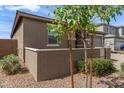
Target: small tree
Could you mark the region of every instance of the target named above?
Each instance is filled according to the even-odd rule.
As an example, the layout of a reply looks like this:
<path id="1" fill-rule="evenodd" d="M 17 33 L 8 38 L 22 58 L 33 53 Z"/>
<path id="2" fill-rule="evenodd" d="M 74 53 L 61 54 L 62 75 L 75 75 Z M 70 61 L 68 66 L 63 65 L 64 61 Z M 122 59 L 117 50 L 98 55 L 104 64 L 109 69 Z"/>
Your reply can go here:
<path id="1" fill-rule="evenodd" d="M 64 6 L 57 6 L 55 10 L 53 12 L 55 16 L 55 22 L 53 22 L 57 25 L 51 25 L 51 29 L 56 33 L 55 35 L 58 41 L 60 41 L 62 37 L 66 32 L 71 39 L 71 34 L 71 33 L 75 33 L 78 29 L 79 30 L 81 31 L 81 35 L 82 39 L 81 40 L 84 47 L 85 65 L 85 70 L 87 74 L 87 54 L 86 45 L 87 41 L 86 39 L 86 35 L 90 33 L 90 34 L 95 35 L 95 33 L 96 25 L 94 23 L 96 19 L 100 19 L 102 22 L 110 24 L 109 23 L 111 18 L 115 20 L 117 15 L 121 15 L 121 11 L 124 7 L 122 6 L 117 6 L 97 5 L 66 5 Z M 71 40 L 70 38 L 69 40 L 70 44 L 69 42 L 70 58 L 70 64 L 72 64 L 72 53 Z M 73 80 L 73 70 L 72 72 L 73 65 L 70 65 L 71 71 L 72 87 L 74 87 Z M 92 69 L 90 69 L 90 73 L 91 73 L 90 77 L 90 81 L 92 82 Z M 86 77 L 86 87 L 88 86 L 87 83 L 88 79 Z M 90 67 L 92 68 L 92 60 L 90 63 Z M 90 47 L 93 48 L 93 46 Z M 89 84 L 91 85 L 93 84 Z M 89 86 L 91 87 L 93 86 Z"/>

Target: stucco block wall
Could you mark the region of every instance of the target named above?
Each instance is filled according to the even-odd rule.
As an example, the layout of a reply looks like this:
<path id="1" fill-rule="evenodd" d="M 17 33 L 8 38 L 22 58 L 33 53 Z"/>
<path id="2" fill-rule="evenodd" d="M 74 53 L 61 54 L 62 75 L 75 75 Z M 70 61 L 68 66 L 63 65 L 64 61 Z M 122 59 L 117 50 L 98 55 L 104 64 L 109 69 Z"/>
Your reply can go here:
<path id="1" fill-rule="evenodd" d="M 18 41 L 17 44 L 17 49 L 18 55 L 21 61 L 24 61 L 24 32 L 23 34 L 24 31 L 23 26 L 24 26 L 22 22 L 21 22 L 16 30 L 17 30 L 12 39 L 14 39 Z"/>
<path id="2" fill-rule="evenodd" d="M 105 38 L 105 39 L 104 43 L 105 41 L 104 46 L 107 47 L 111 48 L 111 51 L 114 51 L 115 49 L 115 39 L 113 38 Z"/>
<path id="3" fill-rule="evenodd" d="M 36 81 L 46 80 L 48 79 L 52 79 L 57 77 L 61 77 L 69 74 L 69 64 L 68 59 L 69 61 L 68 56 L 68 49 L 40 49 L 41 50 L 36 49 L 34 50 L 26 49 L 26 62 L 30 72 L 31 72 L 34 77 Z M 77 66 L 77 61 L 82 60 L 80 59 L 84 58 L 84 49 L 80 49 L 80 48 L 78 49 L 73 49 L 73 59 L 75 71 Z M 101 50 L 102 49 L 95 49 L 93 50 L 91 51 L 93 51 L 93 55 L 91 55 L 95 58 L 96 57 L 100 58 L 104 58 L 104 48 L 102 52 Z M 88 57 L 90 57 L 91 50 L 89 49 L 88 50 Z M 108 56 L 107 58 L 111 57 L 108 55 L 107 55 Z M 106 52 L 109 54 L 111 53 Z"/>
<path id="4" fill-rule="evenodd" d="M 37 73 L 38 67 L 37 69 L 38 65 L 38 61 L 37 57 L 38 59 L 38 54 L 36 52 L 29 50 L 25 50 L 26 54 L 25 53 L 26 59 L 25 57 L 26 64 L 30 70 L 30 72 L 34 77 L 35 80 L 37 80 L 37 75 L 38 71 Z"/>
<path id="5" fill-rule="evenodd" d="M 96 35 L 94 38 L 93 42 L 93 46 L 96 47 L 104 47 L 103 38 L 105 37 L 102 35 Z"/>
<path id="6" fill-rule="evenodd" d="M 96 29 L 96 31 L 99 31 L 104 32 L 104 26 L 98 26 Z"/>
<path id="7" fill-rule="evenodd" d="M 105 56 L 104 54 L 105 57 L 103 58 L 110 59 L 111 57 L 111 49 L 109 48 L 105 48 L 105 53 L 104 51 Z"/>
<path id="8" fill-rule="evenodd" d="M 47 42 L 46 35 L 48 34 L 44 32 L 46 32 L 46 24 L 40 21 L 35 20 L 31 19 L 24 18 L 24 22 L 23 20 L 24 24 L 24 47 L 28 47 L 41 48 L 45 48 L 45 46 Z"/>
<path id="9" fill-rule="evenodd" d="M 0 39 L 0 58 L 1 58 L 6 55 L 13 54 L 17 55 L 17 40 L 4 39 Z"/>

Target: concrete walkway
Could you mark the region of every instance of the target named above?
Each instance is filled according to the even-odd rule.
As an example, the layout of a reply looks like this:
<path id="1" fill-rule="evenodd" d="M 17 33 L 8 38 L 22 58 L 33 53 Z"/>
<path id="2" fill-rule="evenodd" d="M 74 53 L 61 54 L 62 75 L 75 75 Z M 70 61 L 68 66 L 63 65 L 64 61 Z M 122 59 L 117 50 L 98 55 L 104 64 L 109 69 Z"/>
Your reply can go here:
<path id="1" fill-rule="evenodd" d="M 111 58 L 116 66 L 117 66 L 118 69 L 120 69 L 120 65 L 123 61 L 124 63 L 124 54 L 112 53 L 111 54 Z"/>

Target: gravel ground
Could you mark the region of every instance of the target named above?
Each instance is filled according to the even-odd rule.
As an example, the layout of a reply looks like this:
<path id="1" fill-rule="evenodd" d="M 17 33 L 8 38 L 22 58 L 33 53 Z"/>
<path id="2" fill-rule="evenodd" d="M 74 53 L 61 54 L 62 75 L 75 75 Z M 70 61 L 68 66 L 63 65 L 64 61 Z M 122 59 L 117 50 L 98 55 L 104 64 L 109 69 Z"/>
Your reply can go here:
<path id="1" fill-rule="evenodd" d="M 113 61 L 117 68 L 120 69 L 120 65 L 123 61 L 124 63 L 124 54 L 111 53 L 111 59 L 113 59 Z"/>
<path id="2" fill-rule="evenodd" d="M 62 78 L 50 80 L 43 81 L 37 82 L 34 80 L 32 75 L 28 72 L 24 73 L 20 73 L 15 75 L 9 76 L 3 75 L 5 74 L 0 73 L 0 87 L 3 88 L 51 88 L 49 87 L 54 88 L 69 88 L 71 87 L 70 82 L 70 78 L 69 76 Z M 124 81 L 121 77 L 120 79 L 120 74 L 121 73 L 117 72 L 115 73 L 114 73 L 108 76 L 104 77 L 93 77 L 93 87 L 96 88 L 101 88 L 116 87 L 116 88 L 120 87 L 124 87 Z M 85 76 L 86 75 L 82 74 L 79 73 L 74 75 L 74 82 L 76 83 L 74 83 L 76 88 L 85 88 Z M 112 54 L 112 59 L 117 60 L 113 62 L 119 67 L 118 63 L 119 65 L 123 60 L 124 62 L 124 57 L 122 55 L 118 54 Z"/>
<path id="3" fill-rule="evenodd" d="M 11 76 L 6 76 L 2 74 L 0 74 L 0 87 L 3 88 L 71 88 L 70 82 L 70 78 L 69 76 L 64 78 L 62 78 L 51 80 L 36 82 L 33 78 L 33 77 L 30 73 L 26 73 L 24 74 L 19 74 Z M 108 88 L 111 84 L 112 86 L 110 87 L 124 87 L 124 83 L 123 79 L 119 78 L 117 73 L 112 73 L 114 74 L 104 77 L 99 77 L 101 78 L 95 77 L 93 77 L 93 87 L 96 88 Z M 78 73 L 79 74 L 75 74 L 74 77 L 74 83 L 76 88 L 85 88 L 85 77 L 84 77 L 85 75 Z"/>
<path id="4" fill-rule="evenodd" d="M 67 88 L 71 87 L 70 84 L 70 77 L 68 77 L 57 79 L 44 81 L 38 82 L 35 81 L 30 73 L 27 73 L 23 74 L 19 74 L 11 76 L 6 76 L 2 74 L 0 74 L 0 87 L 3 88 L 26 88 L 24 87 L 28 88 L 26 87 L 33 88 L 40 88 L 38 87 L 47 88 L 51 87 L 54 88 L 60 88 L 62 87 Z M 84 75 L 82 75 L 78 73 L 79 74 L 75 74 L 74 77 L 75 87 L 79 88 L 81 87 L 85 87 L 85 79 Z M 107 78 L 101 77 L 103 78 L 98 78 L 94 77 L 93 80 L 93 87 L 97 88 L 98 87 L 107 87 L 109 86 L 105 84 L 103 80 L 107 80 Z M 110 78 L 112 77 L 107 77 Z"/>

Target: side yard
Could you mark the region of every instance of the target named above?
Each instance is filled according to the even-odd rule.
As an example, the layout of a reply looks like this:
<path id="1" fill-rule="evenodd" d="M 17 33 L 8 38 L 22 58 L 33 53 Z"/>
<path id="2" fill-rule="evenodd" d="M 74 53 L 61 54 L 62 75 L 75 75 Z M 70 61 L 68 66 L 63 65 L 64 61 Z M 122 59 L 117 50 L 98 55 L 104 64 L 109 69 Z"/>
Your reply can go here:
<path id="1" fill-rule="evenodd" d="M 24 72 L 26 73 L 20 73 L 15 75 L 7 76 L 0 73 L 0 87 L 3 88 L 15 88 L 19 87 L 24 88 L 30 87 L 28 88 L 40 88 L 38 87 L 44 88 L 48 88 L 50 87 L 55 88 L 53 87 L 60 88 L 62 87 L 67 88 L 71 88 L 70 82 L 70 78 L 69 76 L 61 78 L 50 80 L 43 81 L 37 82 L 33 79 L 33 76 L 28 72 Z M 93 77 L 93 87 L 95 88 L 99 88 L 116 87 L 124 87 L 124 81 L 120 76 L 119 72 L 115 72 L 117 73 L 114 73 L 108 76 L 102 77 Z M 78 73 L 74 75 L 74 77 L 75 87 L 80 88 L 80 87 L 85 88 L 85 75 L 83 74 Z M 112 52 L 111 57 L 114 61 L 114 65 L 115 64 L 118 69 L 120 65 L 118 65 L 122 62 L 124 62 L 124 58 L 122 54 L 115 54 L 113 53 Z"/>

